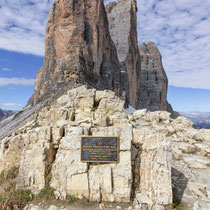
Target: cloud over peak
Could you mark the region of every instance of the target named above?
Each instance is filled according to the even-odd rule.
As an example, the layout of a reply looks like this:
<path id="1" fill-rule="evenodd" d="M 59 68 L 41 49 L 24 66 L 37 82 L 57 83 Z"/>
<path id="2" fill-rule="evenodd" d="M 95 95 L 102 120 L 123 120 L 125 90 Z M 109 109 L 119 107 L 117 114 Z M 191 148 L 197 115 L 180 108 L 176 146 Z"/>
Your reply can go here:
<path id="1" fill-rule="evenodd" d="M 210 26 L 210 0 L 201 0 L 197 1 L 193 0 L 137 0 L 138 8 L 138 37 L 139 43 L 151 41 L 155 42 L 159 48 L 163 58 L 163 63 L 169 79 L 169 84 L 174 86 L 196 88 L 210 89 Z M 45 29 L 49 10 L 53 0 L 21 0 L 17 1 L 11 0 L 0 0 L 0 12 L 1 16 L 0 23 L 0 48 L 25 53 L 29 53 L 44 56 L 44 45 Z M 112 0 L 104 0 L 105 4 Z"/>

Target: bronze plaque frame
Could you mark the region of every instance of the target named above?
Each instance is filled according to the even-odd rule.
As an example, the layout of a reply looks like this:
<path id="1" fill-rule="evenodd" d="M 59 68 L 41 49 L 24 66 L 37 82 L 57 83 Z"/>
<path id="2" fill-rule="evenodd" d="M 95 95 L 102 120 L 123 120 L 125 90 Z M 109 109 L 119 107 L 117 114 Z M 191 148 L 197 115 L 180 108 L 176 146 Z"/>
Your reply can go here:
<path id="1" fill-rule="evenodd" d="M 119 163 L 119 151 L 120 153 L 119 146 L 119 137 L 115 136 L 83 136 L 81 137 L 81 141 L 80 156 L 81 162 L 86 163 Z M 83 138 L 102 138 L 103 140 L 106 139 L 108 140 L 109 138 L 113 138 L 111 139 L 115 138 L 117 143 L 116 151 L 117 155 L 116 159 L 118 160 L 109 161 L 97 160 L 92 161 L 94 160 L 83 160 L 82 156 L 83 150 Z M 93 146 L 92 144 L 91 146 Z M 105 144 L 104 146 L 106 146 Z"/>

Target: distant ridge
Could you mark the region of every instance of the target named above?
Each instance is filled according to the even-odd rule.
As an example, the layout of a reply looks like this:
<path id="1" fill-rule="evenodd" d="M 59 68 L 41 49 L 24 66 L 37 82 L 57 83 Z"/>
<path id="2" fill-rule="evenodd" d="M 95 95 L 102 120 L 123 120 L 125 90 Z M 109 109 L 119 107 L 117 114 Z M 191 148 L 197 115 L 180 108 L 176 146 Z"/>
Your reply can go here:
<path id="1" fill-rule="evenodd" d="M 0 121 L 9 117 L 15 114 L 16 112 L 17 114 L 17 111 L 11 110 L 4 110 L 0 109 Z"/>

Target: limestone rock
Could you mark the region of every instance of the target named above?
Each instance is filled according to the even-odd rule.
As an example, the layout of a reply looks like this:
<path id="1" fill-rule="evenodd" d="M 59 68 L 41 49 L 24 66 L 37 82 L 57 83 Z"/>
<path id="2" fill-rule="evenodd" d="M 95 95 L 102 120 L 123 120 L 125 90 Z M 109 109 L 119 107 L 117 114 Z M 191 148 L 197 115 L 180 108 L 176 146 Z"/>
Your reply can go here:
<path id="1" fill-rule="evenodd" d="M 177 117 L 175 112 L 174 114 L 172 107 L 168 104 L 167 99 L 168 79 L 165 71 L 162 64 L 162 58 L 160 53 L 157 47 L 153 42 L 149 42 L 147 43 L 143 43 L 139 48 L 139 49 L 141 56 L 141 61 L 140 84 L 139 99 L 141 102 L 141 107 L 138 108 L 146 108 L 151 111 L 156 111 L 158 110 L 167 111 L 172 113 L 172 117 Z"/>
<path id="2" fill-rule="evenodd" d="M 44 148 L 42 148 L 38 146 L 34 146 L 31 150 L 24 150 L 22 154 L 22 157 L 20 163 L 19 175 L 18 176 L 17 188 L 22 189 L 27 189 L 31 190 L 33 194 L 38 194 L 45 186 L 45 166 L 46 168 L 45 161 L 45 157 L 46 159 Z"/>
<path id="3" fill-rule="evenodd" d="M 204 156 L 206 156 L 210 155 L 210 145 L 199 144 L 195 144 L 196 149 Z"/>
<path id="4" fill-rule="evenodd" d="M 206 140 L 210 141 L 210 130 L 204 129 L 202 129 L 201 132 L 203 139 Z"/>
<path id="5" fill-rule="evenodd" d="M 55 190 L 56 188 L 55 194 L 56 198 L 65 199 L 68 194 L 76 196 L 79 198 L 88 198 L 89 194 L 88 187 L 87 164 L 80 162 L 80 140 L 83 133 L 83 128 L 71 128 L 71 132 L 68 136 L 61 139 L 61 143 L 56 156 L 56 159 L 52 167 L 52 179 L 50 184 Z"/>
<path id="6" fill-rule="evenodd" d="M 127 99 L 130 105 L 136 108 L 140 108 L 139 103 L 140 103 L 138 95 L 139 93 L 139 84 L 140 82 L 139 77 L 141 69 L 141 65 L 140 56 L 138 49 L 137 38 L 137 19 L 136 15 L 137 9 L 137 5 L 136 0 L 119 0 L 118 2 L 114 2 L 110 3 L 106 6 L 107 15 L 108 17 L 110 34 L 117 48 L 118 57 L 120 62 L 121 68 L 122 85 L 124 93 L 128 94 L 127 95 Z"/>
<path id="7" fill-rule="evenodd" d="M 63 92 L 65 89 L 74 87 L 78 84 L 87 84 L 102 90 L 107 89 L 115 91 L 119 96 L 120 92 L 120 68 L 116 48 L 109 34 L 107 15 L 102 0 L 89 1 L 83 0 L 64 0 L 60 1 L 56 0 L 53 4 L 49 16 L 46 32 L 44 65 L 39 69 L 35 82 L 35 90 L 33 96 L 29 101 L 29 104 L 36 104 L 54 94 L 59 92 Z"/>
<path id="8" fill-rule="evenodd" d="M 6 171 L 7 171 L 13 167 L 19 167 L 23 148 L 24 148 L 24 143 L 23 139 L 21 135 L 17 135 L 19 136 L 4 138 L 1 143 L 0 160 L 0 174 L 3 170 Z"/>
<path id="9" fill-rule="evenodd" d="M 102 91 L 81 86 L 70 90 L 62 96 L 39 110 L 39 112 L 29 117 L 28 121 L 6 137 L 1 141 L 0 160 L 0 172 L 7 172 L 14 167 L 19 167 L 17 182 L 17 188 L 29 189 L 36 194 L 47 184 L 54 188 L 56 199 L 65 199 L 67 195 L 72 195 L 78 198 L 100 202 L 104 201 L 111 202 L 129 202 L 134 199 L 134 209 L 163 209 L 172 202 L 181 203 L 186 210 L 196 207 L 207 208 L 210 202 L 210 164 L 209 141 L 200 134 L 209 133 L 204 130 L 199 131 L 192 128 L 192 122 L 184 117 L 179 117 L 175 120 L 170 118 L 170 113 L 163 111 L 150 112 L 146 110 L 138 110 L 131 114 L 125 113 L 123 108 L 124 102 L 113 92 L 109 90 Z M 118 136 L 120 141 L 120 162 L 111 164 L 81 163 L 80 150 L 81 139 L 82 135 L 97 136 Z M 38 208 L 45 210 L 51 207 L 39 205 Z"/>
<path id="10" fill-rule="evenodd" d="M 171 204 L 173 195 L 172 196 L 171 177 L 171 163 L 170 165 L 171 160 L 170 143 L 163 134 L 158 134 L 154 135 L 147 135 L 141 142 L 142 146 L 139 154 L 139 158 L 136 159 L 141 161 L 136 163 L 137 164 L 136 173 L 139 174 L 139 180 L 135 183 L 137 187 L 136 192 L 137 198 L 139 192 L 142 196 L 147 197 L 148 204 L 167 205 Z"/>

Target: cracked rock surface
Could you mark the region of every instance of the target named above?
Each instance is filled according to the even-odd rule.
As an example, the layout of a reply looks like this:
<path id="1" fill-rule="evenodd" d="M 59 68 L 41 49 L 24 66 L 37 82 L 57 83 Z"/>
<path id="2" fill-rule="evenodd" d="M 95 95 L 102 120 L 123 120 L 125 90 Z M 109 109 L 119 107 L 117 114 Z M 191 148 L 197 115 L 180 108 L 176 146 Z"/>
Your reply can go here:
<path id="1" fill-rule="evenodd" d="M 9 136 L 1 138 L 0 163 L 0 172 L 5 172 L 14 167 L 19 167 L 17 183 L 17 189 L 28 189 L 37 194 L 48 184 L 55 189 L 55 198 L 62 200 L 68 195 L 72 195 L 78 198 L 96 202 L 116 202 L 120 203 L 133 201 L 133 209 L 154 208 L 167 208 L 172 202 L 181 203 L 186 210 L 200 207 L 207 210 L 210 203 L 209 193 L 210 189 L 209 181 L 210 167 L 210 143 L 208 130 L 196 130 L 192 128 L 192 122 L 184 117 L 179 117 L 175 120 L 170 117 L 170 113 L 163 111 L 149 112 L 145 109 L 136 111 L 132 114 L 125 114 L 124 109 L 124 102 L 111 91 L 101 91 L 94 89 L 88 89 L 85 85 L 70 90 L 50 104 L 45 104 L 38 113 L 33 114 L 25 125 L 18 129 Z M 99 136 L 119 136 L 120 142 L 120 162 L 113 164 L 89 164 L 80 162 L 80 143 L 82 135 Z"/>

